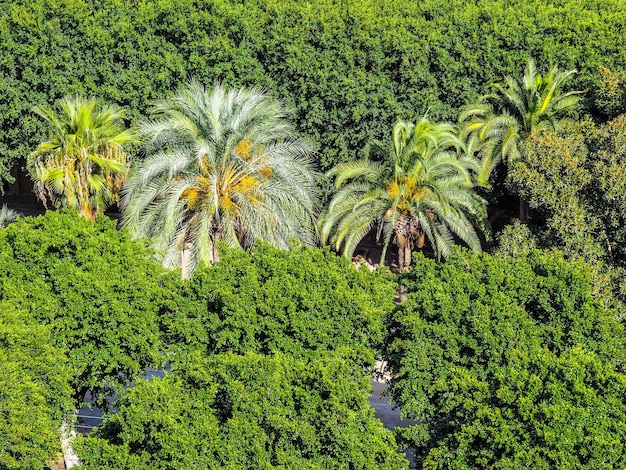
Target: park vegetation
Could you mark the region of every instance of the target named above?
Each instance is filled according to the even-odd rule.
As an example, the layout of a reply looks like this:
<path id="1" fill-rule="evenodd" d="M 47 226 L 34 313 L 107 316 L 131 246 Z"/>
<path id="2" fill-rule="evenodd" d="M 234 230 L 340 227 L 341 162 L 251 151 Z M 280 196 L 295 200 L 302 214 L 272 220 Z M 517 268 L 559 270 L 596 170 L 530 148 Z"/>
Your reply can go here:
<path id="1" fill-rule="evenodd" d="M 124 189 L 122 226 L 128 227 L 133 235 L 154 240 L 155 249 L 163 253 L 164 265 L 168 267 L 182 267 L 183 277 L 189 277 L 198 264 L 219 261 L 217 243 L 249 249 L 258 240 L 266 240 L 285 249 L 291 238 L 313 245 L 316 241 L 314 214 L 316 204 L 314 172 L 311 162 L 311 150 L 308 144 L 296 138 L 280 102 L 255 89 L 228 90 L 218 83 L 209 91 L 202 85 L 194 81 L 179 90 L 172 99 L 156 103 L 153 110 L 154 118 L 142 123 L 141 130 L 145 137 L 148 156 L 140 165 Z"/>
<path id="2" fill-rule="evenodd" d="M 161 0 L 146 2 L 0 1 L 0 180 L 11 181 L 20 165 L 30 174 L 40 200 L 61 210 L 24 218 L 3 206 L 0 217 L 0 469 L 32 469 L 58 458 L 61 430 L 75 423 L 74 412 L 88 396 L 106 412 L 102 425 L 72 443 L 85 468 L 147 469 L 206 468 L 409 469 L 403 450 L 413 448 L 416 468 L 623 468 L 626 464 L 626 315 L 626 52 L 622 46 L 626 9 L 620 1 L 481 0 L 477 2 L 316 0 L 312 1 Z M 368 404 L 373 364 L 382 356 L 390 366 L 389 394 L 412 425 L 394 431 L 385 429 Z M 350 261 L 367 235 L 375 237 L 382 253 L 373 271 Z M 102 214 L 117 207 L 121 213 L 119 224 Z M 142 379 L 147 367 L 163 370 L 162 376 Z"/>
<path id="3" fill-rule="evenodd" d="M 43 216 L 16 221 L 0 232 L 3 266 L 1 277 L 3 310 L 0 350 L 6 369 L 0 403 L 9 439 L 3 440 L 1 468 L 32 468 L 34 459 L 42 462 L 59 450 L 59 426 L 90 392 L 100 406 L 107 410 L 106 398 L 121 397 L 97 436 L 75 443 L 88 468 L 176 468 L 198 465 L 208 468 L 236 468 L 265 465 L 307 468 L 404 468 L 409 464 L 398 451 L 393 434 L 376 419 L 368 403 L 370 370 L 383 340 L 386 315 L 392 309 L 395 284 L 387 273 L 355 270 L 350 261 L 329 251 L 294 244 L 288 251 L 260 243 L 252 254 L 224 246 L 220 264 L 200 267 L 190 280 L 181 280 L 180 273 L 163 269 L 146 247 L 103 216 L 92 222 L 73 213 L 48 212 Z M 166 377 L 149 382 L 138 379 L 147 367 L 164 367 L 167 363 Z"/>
<path id="4" fill-rule="evenodd" d="M 424 469 L 469 468 L 620 468 L 625 464 L 626 406 L 625 341 L 622 313 L 605 303 L 598 287 L 592 267 L 583 262 L 568 261 L 559 253 L 531 250 L 518 253 L 516 257 L 502 255 L 479 255 L 458 250 L 442 265 L 418 255 L 414 270 L 401 277 L 407 291 L 407 299 L 392 316 L 385 352 L 396 374 L 391 381 L 391 394 L 406 416 L 417 420 L 417 424 L 401 430 L 399 436 L 402 442 L 415 447 Z"/>
<path id="5" fill-rule="evenodd" d="M 27 158 L 27 168 L 34 181 L 34 191 L 46 208 L 49 201 L 56 207 L 73 207 L 82 216 L 93 220 L 110 205 L 119 202 L 119 192 L 126 179 L 129 167 L 130 157 L 124 147 L 138 142 L 137 135 L 133 130 L 123 129 L 123 111 L 113 104 L 97 110 L 95 99 L 91 98 L 87 99 L 77 96 L 68 96 L 59 101 L 60 115 L 52 108 L 33 107 L 33 111 L 46 121 L 50 129 L 50 139 L 40 144 Z"/>

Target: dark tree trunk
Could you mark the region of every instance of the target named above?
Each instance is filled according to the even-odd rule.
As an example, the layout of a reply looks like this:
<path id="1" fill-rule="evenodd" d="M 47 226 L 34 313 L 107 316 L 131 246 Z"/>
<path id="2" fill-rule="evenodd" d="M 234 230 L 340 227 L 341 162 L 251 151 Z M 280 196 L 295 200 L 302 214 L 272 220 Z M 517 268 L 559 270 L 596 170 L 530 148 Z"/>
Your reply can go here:
<path id="1" fill-rule="evenodd" d="M 524 224 L 528 224 L 529 218 L 529 205 L 527 201 L 521 196 L 519 198 L 519 217 L 520 223 Z"/>

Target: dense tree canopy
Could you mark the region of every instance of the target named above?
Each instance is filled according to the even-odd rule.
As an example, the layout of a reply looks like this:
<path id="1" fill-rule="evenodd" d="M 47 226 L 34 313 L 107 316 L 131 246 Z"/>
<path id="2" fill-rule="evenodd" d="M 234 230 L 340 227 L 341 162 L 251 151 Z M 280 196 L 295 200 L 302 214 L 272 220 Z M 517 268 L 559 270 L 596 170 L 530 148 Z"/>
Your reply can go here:
<path id="1" fill-rule="evenodd" d="M 506 75 L 514 75 L 530 55 L 539 63 L 558 66 L 563 70 L 579 69 L 578 89 L 593 91 L 602 79 L 597 68 L 602 65 L 616 72 L 626 69 L 626 53 L 623 44 L 626 9 L 620 0 L 506 0 L 454 1 L 425 0 L 417 4 L 403 0 L 374 1 L 336 0 L 297 1 L 183 0 L 158 0 L 140 3 L 124 0 L 109 2 L 68 0 L 0 1 L 0 114 L 3 118 L 0 133 L 0 153 L 5 170 L 18 158 L 23 158 L 47 136 L 37 117 L 30 111 L 33 105 L 46 105 L 68 94 L 93 95 L 128 109 L 135 124 L 153 101 L 169 95 L 176 86 L 192 76 L 207 84 L 219 79 L 230 86 L 264 86 L 296 109 L 296 129 L 320 144 L 320 169 L 325 171 L 340 161 L 352 160 L 369 139 L 382 139 L 397 117 L 414 120 L 428 110 L 434 119 L 455 120 L 459 109 L 489 91 L 489 83 L 501 82 Z"/>
<path id="2" fill-rule="evenodd" d="M 224 352 L 244 353 L 250 351 L 265 354 L 281 352 L 300 358 L 314 357 L 341 347 L 350 347 L 360 353 L 360 360 L 353 365 L 357 368 L 372 365 L 373 353 L 382 340 L 385 317 L 391 309 L 394 292 L 394 280 L 381 271 L 372 273 L 365 268 L 356 270 L 349 261 L 329 251 L 302 246 L 293 246 L 287 251 L 274 248 L 266 244 L 257 244 L 252 254 L 224 248 L 221 261 L 210 268 L 199 269 L 191 279 L 182 285 L 179 308 L 162 316 L 162 328 L 171 347 L 183 354 L 190 350 L 199 350 L 209 354 Z"/>
<path id="3" fill-rule="evenodd" d="M 591 262 L 601 261 L 616 266 L 626 267 L 626 212 L 626 184 L 624 178 L 626 171 L 626 116 L 623 115 L 604 125 L 595 125 L 587 120 L 576 125 L 571 125 L 559 132 L 533 137 L 526 145 L 526 158 L 511 167 L 510 186 L 529 200 L 530 206 L 538 210 L 545 222 L 534 229 L 537 233 L 539 246 L 557 246 L 571 256 L 582 257 Z"/>
<path id="4" fill-rule="evenodd" d="M 22 285 L 16 277 L 0 276 L 0 468 L 4 470 L 41 468 L 42 463 L 56 457 L 60 449 L 60 426 L 64 419 L 69 419 L 73 410 L 71 397 L 70 378 L 67 356 L 62 348 L 54 344 L 50 326 L 38 324 L 25 306 L 29 290 L 37 289 L 36 282 L 28 285 Z M 0 255 L 3 270 L 9 270 L 14 274 L 22 268 L 3 250 Z"/>
<path id="5" fill-rule="evenodd" d="M 29 468 L 58 452 L 60 421 L 90 390 L 99 402 L 118 394 L 146 370 L 168 361 L 176 376 L 159 382 L 158 394 L 174 401 L 191 413 L 202 396 L 192 375 L 195 366 L 208 363 L 206 371 L 223 368 L 217 354 L 254 354 L 247 359 L 232 355 L 231 362 L 246 369 L 244 383 L 268 363 L 268 373 L 249 396 L 241 392 L 253 409 L 260 390 L 285 390 L 286 395 L 280 406 L 287 417 L 303 414 L 301 423 L 310 422 L 306 437 L 294 435 L 287 419 L 276 423 L 276 432 L 285 436 L 283 443 L 256 458 L 260 462 L 298 462 L 318 469 L 327 458 L 337 468 L 347 468 L 349 460 L 360 468 L 374 468 L 387 462 L 396 462 L 388 468 L 401 468 L 403 460 L 396 454 L 392 436 L 375 421 L 366 399 L 375 350 L 382 342 L 385 315 L 391 310 L 395 284 L 389 274 L 354 268 L 348 260 L 323 249 L 292 245 L 288 251 L 257 243 L 252 253 L 224 247 L 221 263 L 199 269 L 191 280 L 181 281 L 178 273 L 163 270 L 159 263 L 149 258 L 151 252 L 105 217 L 90 222 L 74 214 L 48 211 L 44 216 L 23 218 L 0 231 L 0 256 L 5 268 L 0 274 L 0 302 L 3 308 L 0 326 L 0 354 L 6 374 L 0 378 L 8 395 L 0 394 L 0 407 L 6 420 L 7 444 L 0 448 L 0 462 L 11 468 Z M 194 429 L 187 420 L 162 455 L 179 454 L 181 444 L 202 448 L 212 442 L 206 433 L 224 399 L 222 392 L 206 397 L 206 417 L 192 412 Z M 243 415 L 233 431 L 222 431 L 234 443 L 241 432 L 263 426 L 273 410 Z M 229 450 L 212 449 L 235 469 L 250 451 L 233 444 Z M 139 425 L 130 405 L 128 417 L 122 401 L 119 414 L 110 418 L 124 428 Z M 289 396 L 300 397 L 311 395 L 299 403 L 318 402 L 312 416 L 294 405 Z M 127 396 L 147 401 L 152 385 L 145 384 Z M 140 468 L 139 452 L 131 452 L 126 468 Z M 258 439 L 271 442 L 275 433 L 269 429 L 265 438 L 259 430 Z M 336 415 L 347 421 L 334 430 Z M 214 384 L 213 371 L 201 379 Z M 328 387 L 336 387 L 336 395 L 328 395 Z M 315 375 L 328 368 L 328 376 Z M 111 424 L 107 432 L 114 432 L 117 425 Z M 123 446 L 109 451 L 123 453 Z M 213 443 L 222 442 L 218 432 Z M 232 367 L 224 365 L 226 377 Z M 26 426 L 26 413 L 33 419 Z M 152 464 L 161 456 L 154 453 Z M 176 433 L 170 428 L 168 440 Z M 294 371 L 290 377 L 282 369 Z M 180 387 L 180 377 L 188 384 Z"/>
<path id="6" fill-rule="evenodd" d="M 166 300 L 168 289 L 164 288 L 169 278 L 155 261 L 147 259 L 149 252 L 139 244 L 130 240 L 128 233 L 115 230 L 115 223 L 103 216 L 94 222 L 81 219 L 75 214 L 48 211 L 43 217 L 21 219 L 0 232 L 0 250 L 15 261 L 19 269 L 4 270 L 0 275 L 29 288 L 24 295 L 24 306 L 39 323 L 49 325 L 54 343 L 68 355 L 70 380 L 77 405 L 88 391 L 92 391 L 97 399 L 103 398 L 144 371 L 146 366 L 160 363 L 159 355 L 162 351 L 157 315 L 162 301 Z"/>
<path id="7" fill-rule="evenodd" d="M 89 438 L 77 444 L 86 468 L 145 469 L 205 468 L 210 469 L 372 469 L 408 469 L 408 461 L 397 452 L 393 435 L 375 418 L 367 400 L 370 379 L 350 366 L 351 354 L 344 350 L 330 358 L 304 361 L 282 354 L 267 356 L 250 353 L 244 355 L 222 354 L 206 357 L 196 355 L 186 364 L 174 365 L 175 371 L 164 378 L 141 382 L 129 390 L 117 404 L 119 410 L 109 418 L 98 432 L 99 438 Z"/>
<path id="8" fill-rule="evenodd" d="M 624 465 L 626 434 L 625 370 L 626 356 L 624 328 L 617 311 L 607 306 L 596 292 L 595 272 L 585 263 L 567 261 L 561 255 L 530 251 L 517 257 L 477 255 L 459 251 L 440 266 L 419 255 L 415 268 L 402 279 L 408 290 L 407 300 L 395 314 L 386 351 L 394 372 L 390 391 L 405 415 L 420 421 L 400 433 L 406 442 L 416 446 L 421 468 L 595 468 L 603 466 L 618 468 Z"/>
<path id="9" fill-rule="evenodd" d="M 64 96 L 96 96 L 91 109 L 113 102 L 129 112 L 117 130 L 143 123 L 148 149 L 133 155 L 140 169 L 128 191 L 140 211 L 149 207 L 155 227 L 172 229 L 157 254 L 108 219 L 84 220 L 70 212 L 17 220 L 0 232 L 0 469 L 38 468 L 59 450 L 59 426 L 90 391 L 99 403 L 120 397 L 98 433 L 76 444 L 88 468 L 246 468 L 365 469 L 406 467 L 392 436 L 375 420 L 366 400 L 373 358 L 380 345 L 394 372 L 390 395 L 416 424 L 396 433 L 402 445 L 415 446 L 418 466 L 425 468 L 623 468 L 626 464 L 626 338 L 618 289 L 626 295 L 626 221 L 625 217 L 626 99 L 626 8 L 622 0 L 424 0 L 417 3 L 404 0 L 147 0 L 139 3 L 128 0 L 0 0 L 0 182 L 43 141 L 31 159 L 33 172 L 52 193 L 73 178 L 55 168 L 67 132 L 53 139 L 37 114 L 63 124 L 45 108 Z M 331 174 L 346 182 L 383 167 L 356 164 L 368 142 L 384 140 L 395 121 L 404 123 L 384 151 L 398 159 L 419 154 L 419 169 L 378 185 L 391 205 L 376 215 L 403 223 L 406 233 L 381 225 L 387 244 L 395 237 L 402 249 L 401 267 L 408 266 L 412 246 L 419 248 L 453 205 L 410 219 L 411 204 L 425 197 L 417 182 L 431 160 L 449 168 L 460 147 L 449 126 L 440 127 L 448 142 L 406 153 L 409 123 L 427 114 L 426 122 L 456 121 L 460 110 L 497 90 L 506 76 L 516 76 L 529 58 L 551 70 L 579 70 L 564 90 L 585 90 L 579 109 L 593 118 L 540 135 L 518 128 L 488 128 L 514 140 L 523 159 L 510 158 L 508 188 L 523 196 L 536 211 L 538 226 L 507 228 L 497 255 L 479 255 L 455 249 L 445 264 L 417 256 L 415 269 L 397 278 L 388 273 L 359 270 L 329 251 L 287 242 L 297 228 L 313 241 L 312 205 L 306 204 L 307 223 L 278 233 L 270 223 L 253 234 L 251 214 L 235 204 L 260 204 L 260 187 L 278 173 L 299 173 L 282 160 L 271 168 L 264 164 L 266 140 L 259 146 L 237 130 L 221 141 L 215 127 L 199 136 L 226 149 L 222 174 L 194 170 L 217 165 L 190 143 L 193 132 L 168 134 L 175 120 L 144 122 L 156 101 L 160 117 L 181 117 L 181 128 L 191 122 L 181 111 L 181 85 L 190 82 L 259 90 L 305 162 L 301 178 L 278 198 L 283 202 L 312 189 L 309 158 L 325 173 L 316 189 L 325 200 L 332 200 Z M 459 204 L 463 216 L 430 244 L 445 255 L 455 236 L 479 248 L 469 219 L 482 218 L 482 199 L 467 193 Z M 201 267 L 185 282 L 154 260 L 174 245 L 175 257 L 200 241 L 191 261 L 222 258 L 219 264 Z M 369 222 L 342 225 L 326 220 L 325 234 L 349 253 L 372 226 Z M 444 181 L 456 196 L 474 186 L 467 160 L 456 175 L 443 172 Z M 180 229 L 199 220 L 200 195 L 214 191 L 222 206 L 209 206 L 203 232 Z M 539 110 L 551 95 L 531 86 L 521 94 Z M 137 380 L 147 367 L 168 364 L 164 379 Z M 179 224 L 153 206 L 164 201 L 178 206 Z M 406 303 L 393 307 L 396 280 L 407 289 Z M 339 214 L 359 215 L 356 199 L 346 198 Z M 118 189 L 120 181 L 111 173 L 90 181 Z M 293 128 L 282 118 L 284 109 L 292 109 Z M 381 152 L 371 151 L 369 163 L 380 162 Z M 285 251 L 256 241 L 270 238 Z M 536 251 L 536 247 L 561 249 L 564 253 Z M 229 119 L 226 134 L 242 122 Z"/>

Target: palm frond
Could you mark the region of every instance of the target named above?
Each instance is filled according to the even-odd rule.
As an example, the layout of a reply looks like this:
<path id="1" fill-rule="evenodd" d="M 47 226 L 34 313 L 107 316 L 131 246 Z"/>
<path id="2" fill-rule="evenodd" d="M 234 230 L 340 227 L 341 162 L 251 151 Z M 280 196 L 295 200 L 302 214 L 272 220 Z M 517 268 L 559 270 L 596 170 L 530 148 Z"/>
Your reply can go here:
<path id="1" fill-rule="evenodd" d="M 261 238 L 277 246 L 286 247 L 292 237 L 309 244 L 316 243 L 317 232 L 313 215 L 318 205 L 315 193 L 315 173 L 312 163 L 312 147 L 296 137 L 283 106 L 260 90 L 254 89 L 227 90 L 220 82 L 208 89 L 195 80 L 180 88 L 171 99 L 156 102 L 152 119 L 141 124 L 140 129 L 149 144 L 148 157 L 139 167 L 126 186 L 122 195 L 123 223 L 136 236 L 149 236 L 165 247 L 163 260 L 166 265 L 181 256 L 182 246 L 188 247 L 189 265 L 185 268 L 192 271 L 198 263 L 210 260 L 217 239 L 232 246 L 248 248 Z"/>
<path id="2" fill-rule="evenodd" d="M 372 162 L 368 159 L 339 165 L 327 174 L 335 177 L 335 183 L 338 188 L 320 222 L 320 232 L 323 243 L 330 243 L 350 258 L 360 240 L 370 231 L 376 228 L 377 236 L 383 240 L 383 257 L 400 221 L 416 220 L 438 255 L 445 256 L 450 252 L 454 230 L 460 230 L 459 238 L 466 240 L 474 246 L 477 235 L 473 237 L 467 232 L 474 229 L 454 221 L 481 216 L 480 207 L 486 203 L 473 192 L 475 176 L 481 170 L 481 163 L 473 154 L 476 148 L 475 139 L 468 146 L 459 138 L 453 125 L 446 123 L 433 123 L 424 118 L 416 124 L 404 121 L 397 121 L 392 133 L 392 142 L 387 151 L 377 147 L 377 156 L 387 156 L 388 161 Z M 441 223 L 448 217 L 456 218 L 451 224 Z M 465 214 L 463 219 L 459 219 L 458 213 Z M 478 116 L 479 111 L 467 115 Z M 473 153 L 467 153 L 468 147 Z"/>
<path id="3" fill-rule="evenodd" d="M 58 102 L 61 113 L 50 107 L 36 107 L 32 110 L 48 123 L 50 130 L 50 138 L 38 146 L 27 158 L 27 168 L 35 182 L 38 196 L 45 202 L 50 198 L 58 207 L 76 207 L 81 215 L 92 219 L 94 212 L 102 212 L 107 204 L 117 200 L 120 181 L 124 179 L 127 172 L 129 159 L 123 147 L 140 142 L 138 134 L 132 129 L 123 129 L 123 111 L 115 105 L 107 105 L 97 108 L 95 99 L 69 95 Z"/>

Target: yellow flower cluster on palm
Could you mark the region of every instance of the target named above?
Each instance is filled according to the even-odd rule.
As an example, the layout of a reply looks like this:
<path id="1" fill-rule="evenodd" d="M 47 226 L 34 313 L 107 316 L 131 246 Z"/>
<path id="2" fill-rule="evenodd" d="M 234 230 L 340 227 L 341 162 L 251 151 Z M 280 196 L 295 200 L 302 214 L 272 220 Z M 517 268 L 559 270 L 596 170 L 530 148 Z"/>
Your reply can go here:
<path id="1" fill-rule="evenodd" d="M 291 237 L 312 245 L 317 240 L 314 220 L 315 194 L 314 174 L 310 161 L 311 151 L 307 144 L 293 137 L 293 131 L 280 104 L 255 90 L 226 90 L 218 84 L 210 92 L 200 84 L 193 82 L 177 92 L 173 99 L 160 102 L 155 107 L 156 119 L 143 123 L 141 130 L 147 138 L 149 156 L 139 167 L 124 191 L 122 223 L 137 237 L 151 238 L 165 265 L 171 267 L 181 266 L 186 278 L 201 261 L 209 263 L 218 259 L 217 241 L 243 248 L 250 248 L 258 238 L 286 248 Z"/>
<path id="2" fill-rule="evenodd" d="M 425 118 L 416 123 L 399 121 L 394 125 L 392 136 L 393 146 L 373 145 L 369 147 L 367 159 L 339 165 L 328 173 L 335 178 L 338 189 L 321 221 L 321 234 L 323 242 L 329 242 L 350 258 L 361 239 L 375 228 L 384 245 L 380 263 L 384 263 L 387 249 L 392 239 L 398 247 L 399 269 L 406 269 L 410 265 L 412 248 L 422 248 L 427 239 L 437 256 L 448 256 L 455 235 L 476 251 L 480 251 L 480 244 L 473 223 L 482 221 L 485 214 L 484 201 L 474 193 L 474 176 L 479 168 L 479 161 L 463 153 L 463 144 L 450 125 L 434 123 Z"/>

